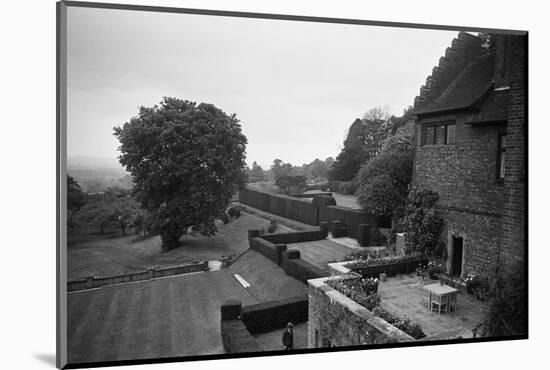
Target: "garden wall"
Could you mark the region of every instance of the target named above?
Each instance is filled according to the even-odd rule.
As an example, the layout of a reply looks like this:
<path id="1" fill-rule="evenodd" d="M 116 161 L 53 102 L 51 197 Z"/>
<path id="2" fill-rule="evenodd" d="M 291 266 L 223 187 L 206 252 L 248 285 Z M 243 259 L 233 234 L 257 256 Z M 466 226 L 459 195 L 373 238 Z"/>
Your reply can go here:
<path id="1" fill-rule="evenodd" d="M 367 344 L 378 344 L 414 341 L 412 337 L 388 323 L 357 303 L 325 284 L 326 278 L 309 280 L 308 329 L 308 348 L 314 348 L 358 345 Z"/>
<path id="2" fill-rule="evenodd" d="M 318 225 L 318 209 L 310 201 L 279 194 L 269 193 L 254 189 L 249 188 L 245 188 L 239 192 L 239 202 L 264 211 L 312 225 Z"/>
<path id="3" fill-rule="evenodd" d="M 146 271 L 124 274 L 106 277 L 89 277 L 85 279 L 80 279 L 67 282 L 67 291 L 69 292 L 96 288 L 108 285 L 119 284 L 137 281 L 147 280 L 160 277 L 183 274 L 194 272 L 205 271 L 209 271 L 208 261 L 204 261 L 202 262 L 192 263 L 183 265 L 163 268 L 150 269 Z"/>

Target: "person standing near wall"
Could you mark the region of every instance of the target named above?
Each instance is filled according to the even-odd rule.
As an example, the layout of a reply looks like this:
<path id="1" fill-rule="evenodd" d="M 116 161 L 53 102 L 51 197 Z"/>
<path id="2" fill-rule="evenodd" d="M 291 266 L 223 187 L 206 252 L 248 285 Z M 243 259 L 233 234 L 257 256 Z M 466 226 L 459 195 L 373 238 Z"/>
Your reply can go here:
<path id="1" fill-rule="evenodd" d="M 283 333 L 282 340 L 285 350 L 292 350 L 293 346 L 293 325 L 290 321 L 287 325 L 287 327 Z"/>

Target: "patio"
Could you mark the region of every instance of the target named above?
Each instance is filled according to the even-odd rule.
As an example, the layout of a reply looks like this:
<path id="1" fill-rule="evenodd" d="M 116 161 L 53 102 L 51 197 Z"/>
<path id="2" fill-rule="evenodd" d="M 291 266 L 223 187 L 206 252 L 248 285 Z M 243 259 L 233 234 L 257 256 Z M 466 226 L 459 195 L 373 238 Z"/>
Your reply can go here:
<path id="1" fill-rule="evenodd" d="M 428 309 L 428 293 L 420 284 L 415 274 L 401 274 L 389 278 L 379 284 L 378 293 L 381 298 L 381 304 L 384 309 L 405 316 L 420 325 L 427 336 L 424 340 L 436 339 L 469 338 L 473 336 L 472 330 L 483 320 L 485 312 L 488 306 L 486 302 L 479 301 L 471 295 L 464 293 L 458 293 L 456 310 L 447 313 L 439 314 Z M 428 280 L 424 283 L 426 285 L 437 283 L 437 280 Z"/>

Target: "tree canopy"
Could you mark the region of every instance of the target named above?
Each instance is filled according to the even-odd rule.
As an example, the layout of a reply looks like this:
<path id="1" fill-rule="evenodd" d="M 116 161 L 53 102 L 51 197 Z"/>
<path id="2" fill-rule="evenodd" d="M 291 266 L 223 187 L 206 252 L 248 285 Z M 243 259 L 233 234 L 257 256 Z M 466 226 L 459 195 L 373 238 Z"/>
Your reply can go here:
<path id="1" fill-rule="evenodd" d="M 264 171 L 261 166 L 258 165 L 256 161 L 254 161 L 252 167 L 252 168 L 247 170 L 248 181 L 249 183 L 260 182 L 265 180 L 265 176 Z"/>
<path id="2" fill-rule="evenodd" d="M 357 174 L 362 164 L 366 163 L 380 152 L 382 143 L 392 130 L 391 118 L 386 108 L 374 108 L 365 113 L 362 119 L 356 119 L 350 127 L 342 149 L 335 161 L 329 174 L 329 179 L 339 181 L 351 181 Z"/>
<path id="3" fill-rule="evenodd" d="M 205 235 L 212 235 L 216 232 L 215 220 L 223 214 L 235 192 L 243 186 L 246 178 L 245 151 L 247 140 L 235 115 L 228 115 L 213 105 L 172 98 L 164 98 L 158 106 L 140 108 L 138 116 L 131 119 L 121 127 L 114 127 L 114 134 L 120 142 L 120 162 L 132 176 L 135 184 L 134 191 L 136 198 L 141 204 L 156 219 L 164 250 L 179 246 L 179 240 L 181 236 L 190 232 Z"/>
<path id="4" fill-rule="evenodd" d="M 359 203 L 364 209 L 381 216 L 392 216 L 397 219 L 402 215 L 408 191 L 408 187 L 412 180 L 413 158 L 414 125 L 412 122 L 396 130 L 396 134 L 388 137 L 382 144 L 381 152 L 362 167 L 357 176 L 359 187 L 357 193 Z"/>

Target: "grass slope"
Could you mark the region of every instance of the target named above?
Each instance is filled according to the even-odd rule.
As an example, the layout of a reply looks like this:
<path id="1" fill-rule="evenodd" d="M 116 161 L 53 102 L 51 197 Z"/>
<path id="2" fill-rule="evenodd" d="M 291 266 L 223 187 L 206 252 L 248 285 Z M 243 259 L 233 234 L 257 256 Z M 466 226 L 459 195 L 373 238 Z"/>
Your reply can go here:
<path id="1" fill-rule="evenodd" d="M 132 242 L 136 235 L 122 237 L 116 233 L 104 235 L 99 235 L 84 231 L 68 235 L 68 280 L 93 276 L 106 276 L 145 270 L 150 266 L 156 265 L 160 267 L 177 265 L 187 262 L 220 259 L 224 256 L 241 253 L 248 248 L 248 229 L 254 229 L 267 228 L 269 221 L 253 215 L 243 213 L 240 218 L 232 220 L 229 224 L 218 223 L 218 233 L 214 237 L 193 236 L 185 236 L 181 239 L 183 243 L 181 247 L 168 251 L 162 251 L 160 239 L 158 236 L 136 242 Z M 292 230 L 280 224 L 276 232 L 287 232 Z"/>

